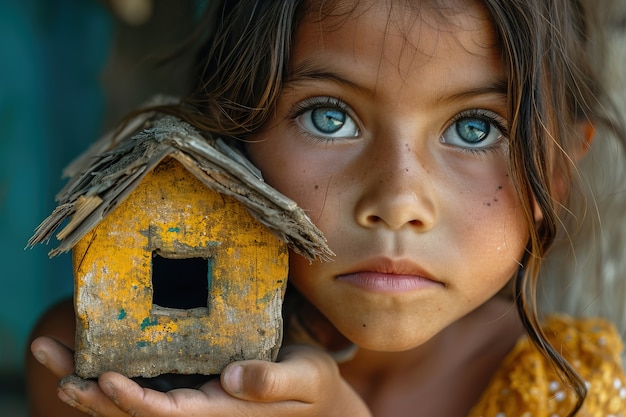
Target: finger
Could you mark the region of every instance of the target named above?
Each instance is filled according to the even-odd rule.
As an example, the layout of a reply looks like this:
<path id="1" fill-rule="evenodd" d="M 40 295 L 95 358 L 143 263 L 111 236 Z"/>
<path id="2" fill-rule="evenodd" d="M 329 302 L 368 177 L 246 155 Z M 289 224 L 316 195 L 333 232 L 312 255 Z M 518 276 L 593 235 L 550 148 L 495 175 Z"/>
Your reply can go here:
<path id="1" fill-rule="evenodd" d="M 58 377 L 62 377 L 74 373 L 74 363 L 73 352 L 63 344 L 49 337 L 37 337 L 31 344 L 31 350 L 36 359 L 51 371 Z"/>
<path id="2" fill-rule="evenodd" d="M 58 397 L 69 405 L 89 414 L 92 415 L 112 417 L 128 417 L 128 414 L 122 412 L 100 388 L 97 382 L 93 380 L 82 379 L 75 375 L 71 375 L 63 378 L 59 383 Z"/>
<path id="3" fill-rule="evenodd" d="M 217 381 L 210 381 L 202 386 L 202 391 L 194 389 L 178 389 L 163 393 L 147 388 L 143 388 L 131 380 L 115 373 L 104 373 L 99 380 L 99 385 L 103 391 L 119 409 L 134 417 L 182 417 L 205 416 L 210 411 L 212 416 L 232 415 L 234 399 L 224 392 Z"/>
<path id="4" fill-rule="evenodd" d="M 245 361 L 233 363 L 226 367 L 221 376 L 221 382 L 224 390 L 234 397 L 244 400 L 262 402 L 297 401 L 307 403 L 312 403 L 320 400 L 320 396 L 323 395 L 323 381 L 328 381 L 332 378 L 338 378 L 339 371 L 337 365 L 330 356 L 318 349 L 304 345 L 297 346 L 287 346 L 281 353 L 280 361 L 276 363 L 261 361 Z"/>

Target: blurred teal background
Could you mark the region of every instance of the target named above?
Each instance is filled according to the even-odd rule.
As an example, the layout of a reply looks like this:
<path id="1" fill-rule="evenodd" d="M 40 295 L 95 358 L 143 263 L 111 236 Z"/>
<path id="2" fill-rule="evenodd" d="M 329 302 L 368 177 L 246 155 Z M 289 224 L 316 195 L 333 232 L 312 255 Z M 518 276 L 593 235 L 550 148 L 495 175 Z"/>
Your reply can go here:
<path id="1" fill-rule="evenodd" d="M 3 0 L 0 5 L 0 262 L 2 266 L 0 296 L 0 415 L 25 416 L 23 382 L 24 360 L 30 331 L 43 312 L 59 300 L 71 296 L 73 287 L 70 253 L 50 260 L 46 254 L 57 243 L 24 249 L 35 228 L 56 206 L 54 197 L 67 181 L 61 178 L 63 168 L 125 114 L 155 93 L 183 94 L 189 83 L 189 55 L 163 66 L 160 61 L 174 51 L 189 34 L 198 9 L 205 0 L 142 0 L 151 6 L 149 16 L 141 21 L 132 21 L 110 7 L 112 0 Z"/>
<path id="2" fill-rule="evenodd" d="M 2 266 L 2 288 L 0 292 L 0 375 L 12 375 L 21 373 L 26 340 L 35 321 L 45 309 L 60 298 L 71 294 L 72 286 L 70 255 L 65 255 L 53 260 L 48 259 L 46 246 L 23 250 L 35 227 L 54 209 L 54 195 L 65 184 L 61 179 L 62 168 L 102 132 L 104 100 L 99 76 L 105 64 L 112 39 L 113 19 L 102 3 L 96 1 L 74 0 L 14 0 L 0 2 L 0 53 L 2 57 L 0 68 L 0 262 Z"/>

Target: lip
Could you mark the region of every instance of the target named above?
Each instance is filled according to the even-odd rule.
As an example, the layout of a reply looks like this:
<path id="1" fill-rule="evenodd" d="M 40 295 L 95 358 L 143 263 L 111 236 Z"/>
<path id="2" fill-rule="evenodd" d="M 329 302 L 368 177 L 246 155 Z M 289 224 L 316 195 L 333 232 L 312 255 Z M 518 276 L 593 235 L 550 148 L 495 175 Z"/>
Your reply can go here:
<path id="1" fill-rule="evenodd" d="M 368 261 L 357 267 L 354 272 L 338 275 L 335 279 L 369 291 L 381 293 L 402 293 L 430 289 L 428 288 L 443 287 L 443 283 L 435 279 L 427 272 L 412 262 L 400 260 L 394 260 L 387 258 L 379 258 Z"/>

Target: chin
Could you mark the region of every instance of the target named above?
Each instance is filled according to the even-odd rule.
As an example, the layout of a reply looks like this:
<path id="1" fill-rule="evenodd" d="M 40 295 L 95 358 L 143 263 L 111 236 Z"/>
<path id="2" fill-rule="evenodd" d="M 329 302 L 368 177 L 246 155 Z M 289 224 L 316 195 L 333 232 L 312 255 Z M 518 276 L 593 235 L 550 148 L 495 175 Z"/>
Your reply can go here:
<path id="1" fill-rule="evenodd" d="M 408 333 L 397 331 L 389 328 L 383 329 L 367 328 L 363 328 L 358 331 L 346 336 L 353 343 L 363 349 L 380 352 L 402 352 L 411 350 L 423 345 L 433 339 L 437 333 L 427 332 L 417 334 L 413 333 Z"/>

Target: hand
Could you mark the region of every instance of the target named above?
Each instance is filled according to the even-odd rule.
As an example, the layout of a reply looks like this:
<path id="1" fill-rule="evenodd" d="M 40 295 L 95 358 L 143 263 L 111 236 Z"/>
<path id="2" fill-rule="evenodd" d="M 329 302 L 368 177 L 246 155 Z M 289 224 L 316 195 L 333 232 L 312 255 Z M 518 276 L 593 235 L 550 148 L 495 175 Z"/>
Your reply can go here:
<path id="1" fill-rule="evenodd" d="M 340 376 L 337 365 L 328 355 L 317 349 L 300 345 L 284 347 L 277 363 L 261 361 L 244 361 L 231 364 L 224 370 L 219 381 L 213 380 L 203 385 L 199 390 L 179 389 L 164 393 L 141 387 L 133 381 L 117 373 L 107 373 L 101 376 L 97 383 L 66 379 L 60 386 L 59 397 L 74 406 L 93 415 L 112 417 L 149 417 L 206 416 L 210 417 L 276 416 L 371 416 L 362 400 Z M 48 344 L 43 346 L 49 359 L 47 366 L 54 372 L 59 370 L 68 371 L 67 363 L 70 352 L 61 345 Z"/>
<path id="2" fill-rule="evenodd" d="M 124 415 L 114 405 L 101 391 L 96 381 L 88 380 L 83 380 L 77 377 L 72 377 L 74 370 L 74 362 L 73 351 L 65 345 L 50 337 L 38 337 L 31 344 L 31 349 L 36 359 L 58 378 L 62 378 L 58 385 L 57 396 L 67 404 L 84 413 L 95 415 L 90 409 L 80 404 L 78 398 L 89 395 L 103 404 L 98 404 L 96 408 L 100 409 L 109 408 L 116 409 L 117 414 L 110 415 Z M 71 409 L 59 409 L 51 400 L 44 405 L 36 404 L 30 406 L 37 405 L 38 411 L 33 411 L 37 415 L 58 415 L 61 411 L 65 416 L 69 412 L 72 416 L 76 413 L 71 413 Z M 35 394 L 31 393 L 30 401 L 41 401 L 41 392 Z M 30 383 L 35 386 L 44 379 L 42 374 Z M 43 384 L 48 389 L 49 385 Z M 43 386 L 39 391 L 44 390 Z"/>

